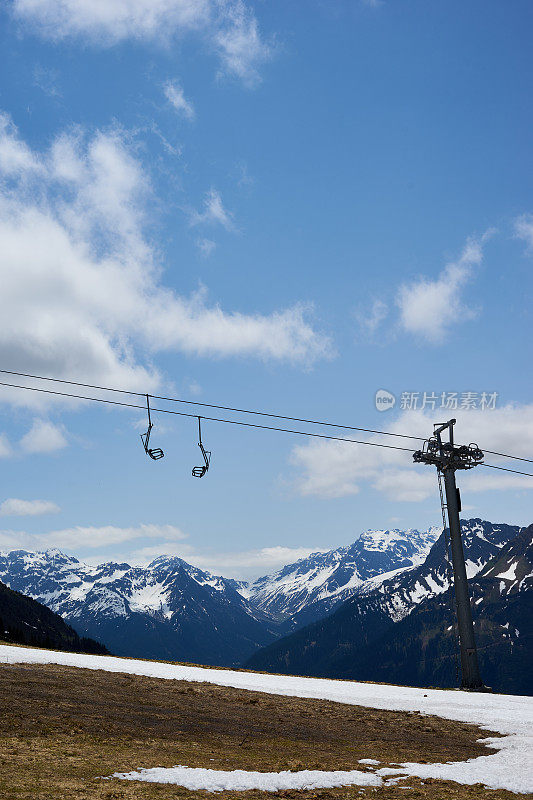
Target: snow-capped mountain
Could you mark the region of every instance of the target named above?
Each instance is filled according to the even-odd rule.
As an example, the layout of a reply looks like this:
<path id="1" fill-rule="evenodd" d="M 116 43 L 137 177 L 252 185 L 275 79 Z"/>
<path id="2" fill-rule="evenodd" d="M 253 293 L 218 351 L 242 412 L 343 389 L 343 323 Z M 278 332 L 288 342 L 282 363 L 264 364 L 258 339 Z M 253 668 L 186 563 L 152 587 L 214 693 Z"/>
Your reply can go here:
<path id="1" fill-rule="evenodd" d="M 372 654 L 379 642 L 392 635 L 394 630 L 435 598 L 452 613 L 453 599 L 446 591 L 449 587 L 445 537 L 442 533 L 433 546 L 422 564 L 406 568 L 393 575 L 371 578 L 357 588 L 353 596 L 331 614 L 277 641 L 255 654 L 246 664 L 249 668 L 292 674 L 303 674 L 321 677 L 334 677 L 396 681 L 392 673 L 385 677 L 369 677 L 376 663 Z M 506 544 L 517 537 L 520 531 L 519 527 L 472 519 L 461 521 L 464 551 L 470 577 L 477 574 L 500 553 Z M 528 567 L 518 559 L 509 564 L 509 576 L 526 574 Z M 403 674 L 401 681 L 409 681 Z"/>
<path id="2" fill-rule="evenodd" d="M 494 587 L 500 596 L 505 597 L 517 595 L 533 590 L 533 524 L 527 528 L 522 529 L 521 533 L 497 554 L 497 558 L 488 563 L 479 573 L 479 584 L 488 589 L 490 580 L 496 583 Z"/>
<path id="3" fill-rule="evenodd" d="M 470 582 L 473 619 L 482 679 L 497 692 L 533 695 L 533 573 L 533 525 L 523 529 L 500 550 L 496 555 Z M 410 682 L 419 685 L 451 686 L 455 684 L 458 655 L 457 631 L 454 612 L 447 595 L 440 594 L 420 603 L 404 620 L 388 627 L 384 635 L 369 650 L 366 662 L 359 667 L 364 674 L 380 681 Z"/>
<path id="4" fill-rule="evenodd" d="M 371 577 L 403 570 L 421 562 L 438 535 L 438 528 L 425 531 L 367 531 L 354 544 L 324 553 L 317 553 L 249 585 L 207 573 L 176 557 L 162 556 L 144 567 L 112 562 L 90 566 L 55 549 L 37 553 L 20 550 L 0 555 L 0 578 L 9 586 L 41 602 L 67 620 L 81 635 L 96 638 L 118 655 L 153 657 L 220 665 L 232 665 L 241 662 L 258 649 L 289 632 L 329 613 L 361 587 Z"/>
<path id="5" fill-rule="evenodd" d="M 35 553 L 19 550 L 0 555 L 0 578 L 6 585 L 41 602 L 60 615 L 81 635 L 97 639 L 118 655 L 159 658 L 217 665 L 238 665 L 258 651 L 276 653 L 276 639 L 319 619 L 327 644 L 324 656 L 329 664 L 334 655 L 336 636 L 340 642 L 352 639 L 361 650 L 379 633 L 409 616 L 411 612 L 432 597 L 443 595 L 448 585 L 444 539 L 436 527 L 426 531 L 367 531 L 354 544 L 324 553 L 316 553 L 250 585 L 212 575 L 176 557 L 161 556 L 147 566 L 131 566 L 126 563 L 107 563 L 92 567 L 57 550 Z M 519 530 L 516 526 L 496 525 L 476 519 L 461 523 L 470 577 L 482 569 Z M 503 570 L 514 581 L 526 580 L 527 565 L 517 559 Z M 288 671 L 291 636 L 279 641 L 285 664 L 277 664 L 276 671 Z M 341 629 L 327 634 L 330 621 L 342 619 Z M 256 666 L 270 668 L 270 661 L 261 662 L 261 654 Z M 507 586 L 505 576 L 499 584 Z"/>
<path id="6" fill-rule="evenodd" d="M 395 571 L 401 571 L 422 563 L 441 532 L 441 528 L 432 527 L 422 533 L 417 530 L 370 530 L 364 533 L 353 544 L 323 553 L 315 553 L 283 568 L 277 572 L 259 579 L 241 591 L 255 607 L 282 620 L 290 618 L 291 628 L 300 627 L 328 614 L 354 594 L 371 578 Z"/>
<path id="7" fill-rule="evenodd" d="M 219 665 L 233 665 L 274 638 L 274 627 L 263 613 L 254 609 L 236 590 L 234 581 L 211 575 L 175 557 L 160 557 L 146 567 L 133 567 L 125 563 L 112 563 L 90 566 L 57 550 L 35 553 L 19 550 L 0 555 L 0 578 L 11 588 L 26 594 L 44 604 L 67 620 L 81 635 L 90 636 L 104 642 L 111 651 L 119 655 L 151 657 Z"/>
<path id="8" fill-rule="evenodd" d="M 436 595 L 444 593 L 450 587 L 449 576 L 451 568 L 447 559 L 447 552 L 445 537 L 441 535 L 429 552 L 423 564 L 389 577 L 381 576 L 375 580 L 370 580 L 360 587 L 358 594 L 362 596 L 381 596 L 383 611 L 395 622 L 404 618 L 421 602 Z M 503 524 L 494 524 L 477 518 L 460 521 L 468 579 L 472 577 L 497 555 L 505 544 L 518 535 L 520 527 Z"/>

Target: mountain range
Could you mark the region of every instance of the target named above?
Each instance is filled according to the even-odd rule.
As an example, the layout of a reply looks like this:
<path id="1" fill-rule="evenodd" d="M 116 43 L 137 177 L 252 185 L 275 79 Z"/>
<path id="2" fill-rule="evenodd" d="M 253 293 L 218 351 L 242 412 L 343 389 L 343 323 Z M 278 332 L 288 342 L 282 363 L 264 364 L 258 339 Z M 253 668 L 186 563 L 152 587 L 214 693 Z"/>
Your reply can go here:
<path id="1" fill-rule="evenodd" d="M 0 555 L 0 578 L 10 587 L 38 600 L 62 616 L 79 634 L 103 641 L 115 655 L 173 660 L 222 666 L 235 665 L 275 638 L 275 626 L 260 610 L 256 610 L 237 590 L 235 581 L 213 576 L 175 557 L 161 557 L 144 567 L 112 562 L 92 567 L 57 550 L 35 553 L 19 550 Z"/>
<path id="2" fill-rule="evenodd" d="M 173 660 L 222 666 L 240 666 L 283 673 L 389 681 L 425 685 L 455 685 L 456 635 L 445 534 L 438 527 L 422 531 L 366 531 L 351 545 L 313 554 L 248 584 L 212 575 L 176 557 L 161 556 L 145 567 L 113 562 L 91 567 L 57 550 L 35 553 L 19 550 L 0 554 L 0 578 L 10 587 L 31 596 L 62 616 L 80 635 L 97 639 L 118 655 Z M 512 692 L 524 687 L 523 660 L 530 655 L 527 613 L 531 600 L 530 553 L 526 535 L 518 527 L 475 519 L 461 521 L 481 656 L 495 686 L 505 685 Z M 510 650 L 506 671 L 497 666 L 501 646 Z"/>
<path id="3" fill-rule="evenodd" d="M 404 569 L 421 562 L 438 534 L 437 528 L 426 531 L 366 531 L 354 544 L 324 553 L 316 553 L 251 584 L 215 576 L 191 565 L 179 558 L 162 556 L 143 567 L 113 562 L 90 566 L 57 550 L 35 553 L 19 550 L 0 554 L 0 578 L 11 587 L 42 602 L 69 622 L 79 633 L 102 641 L 117 655 L 166 659 L 225 666 L 239 665 L 256 651 L 288 632 L 330 612 L 356 591 L 369 578 L 394 569 Z"/>
<path id="4" fill-rule="evenodd" d="M 423 532 L 413 529 L 405 530 L 377 530 L 364 532 L 353 544 L 323 553 L 315 553 L 283 568 L 272 575 L 264 576 L 241 590 L 256 607 L 282 621 L 289 621 L 291 629 L 300 627 L 329 614 L 360 589 L 369 579 L 394 571 L 402 571 L 423 562 L 442 529 L 433 527 Z"/>
<path id="5" fill-rule="evenodd" d="M 533 694 L 533 544 L 533 526 L 528 526 L 506 544 L 501 550 L 470 582 L 474 624 L 482 677 L 487 685 L 500 692 L 529 695 Z M 408 680 L 410 684 L 446 686 L 457 685 L 457 634 L 453 610 L 447 597 L 441 594 L 418 606 L 412 613 L 390 628 L 375 648 L 366 668 L 379 680 L 390 680 L 393 674 L 397 682 Z"/>
<path id="6" fill-rule="evenodd" d="M 245 665 L 250 668 L 282 673 L 402 683 L 413 685 L 453 686 L 457 684 L 456 665 L 457 636 L 453 595 L 450 590 L 446 540 L 443 533 L 436 541 L 423 564 L 383 580 L 371 580 L 362 585 L 356 594 L 331 615 L 279 640 L 255 654 Z M 529 693 L 533 690 L 531 675 L 527 665 L 531 660 L 531 616 L 533 560 L 531 550 L 532 527 L 521 529 L 516 526 L 496 525 L 477 519 L 462 521 L 463 543 L 471 589 L 473 613 L 482 669 L 485 680 L 499 690 Z"/>

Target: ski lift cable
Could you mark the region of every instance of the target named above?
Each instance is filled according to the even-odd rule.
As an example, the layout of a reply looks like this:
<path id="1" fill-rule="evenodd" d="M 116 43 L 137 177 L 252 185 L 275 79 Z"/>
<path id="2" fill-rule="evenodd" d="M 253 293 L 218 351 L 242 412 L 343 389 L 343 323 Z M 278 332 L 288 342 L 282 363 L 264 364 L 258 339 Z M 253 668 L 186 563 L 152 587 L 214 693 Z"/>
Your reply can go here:
<path id="1" fill-rule="evenodd" d="M 216 417 L 202 416 L 203 420 L 254 428 L 282 432 L 310 437 L 358 444 L 408 452 L 412 454 L 412 448 L 367 441 L 297 430 L 264 425 L 238 420 L 232 420 Z M 19 385 L 0 381 L 0 386 L 21 389 L 76 399 L 84 400 L 124 407 L 146 410 L 146 406 L 142 405 L 103 398 L 98 398 L 46 389 Z M 151 407 L 151 412 L 165 413 L 190 418 L 197 419 L 199 415 L 180 411 Z"/>
<path id="2" fill-rule="evenodd" d="M 316 438 L 384 448 L 412 453 L 412 448 L 376 442 L 372 442 L 342 437 L 265 425 L 237 420 L 231 420 L 218 417 L 201 416 L 204 420 L 260 429 L 288 433 Z M 104 398 L 97 398 L 54 390 L 15 384 L 0 381 L 0 386 L 14 388 L 59 396 L 124 407 L 146 410 L 146 405 L 142 405 Z M 163 413 L 197 419 L 197 414 L 173 410 L 152 407 L 151 410 L 158 413 Z M 499 466 L 483 463 L 478 466 L 484 466 L 526 476 L 533 477 L 533 473 L 527 473 Z M 144 393 L 130 393 L 123 390 L 106 389 L 106 387 L 93 387 L 110 391 L 117 391 L 138 396 L 147 397 Z M 351 429 L 396 436 L 379 431 L 367 431 L 367 429 L 353 428 Z M 295 419 L 297 418 L 281 417 L 285 419 Z M 262 412 L 248 412 L 260 414 Z M 1 373 L 6 371 L 0 369 Z"/>
<path id="3" fill-rule="evenodd" d="M 511 469 L 504 467 L 485 463 L 483 461 L 478 465 L 499 470 L 510 472 L 515 474 L 533 477 L 533 473 L 528 473 Z"/>
<path id="4" fill-rule="evenodd" d="M 424 437 L 410 435 L 387 431 L 383 431 L 355 426 L 351 426 L 324 421 L 301 418 L 261 411 L 223 406 L 223 405 L 186 400 L 179 398 L 155 395 L 149 395 L 153 399 L 179 403 L 187 405 L 253 415 L 309 424 L 357 431 L 392 437 L 425 441 Z M 0 374 L 13 375 L 58 383 L 141 397 L 146 397 L 146 393 L 103 386 L 43 376 L 0 369 Z M 533 463 L 532 459 L 484 449 L 488 454 L 510 459 Z"/>
<path id="5" fill-rule="evenodd" d="M 518 460 L 530 463 L 533 463 L 533 459 L 529 459 L 524 457 L 520 457 L 502 453 L 500 452 L 483 449 L 485 453 L 489 453 L 490 455 L 494 455 L 510 459 Z"/>
<path id="6" fill-rule="evenodd" d="M 303 418 L 299 418 L 268 412 L 223 406 L 217 404 L 205 403 L 178 398 L 149 394 L 152 399 L 160 400 L 207 408 L 211 408 L 238 413 L 242 413 L 309 424 L 325 426 L 376 434 L 423 441 L 424 437 L 413 436 L 399 433 L 383 431 L 322 421 Z M 146 393 L 108 387 L 61 379 L 11 371 L 0 369 L 0 374 L 14 375 L 33 379 L 42 380 L 111 392 L 146 397 Z"/>

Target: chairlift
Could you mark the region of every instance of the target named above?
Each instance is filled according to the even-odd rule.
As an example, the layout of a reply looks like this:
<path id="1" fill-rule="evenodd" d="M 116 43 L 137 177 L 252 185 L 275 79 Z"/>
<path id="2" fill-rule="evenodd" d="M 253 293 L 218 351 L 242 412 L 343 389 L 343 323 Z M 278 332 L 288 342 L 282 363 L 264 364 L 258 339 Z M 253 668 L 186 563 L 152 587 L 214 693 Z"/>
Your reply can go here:
<path id="1" fill-rule="evenodd" d="M 146 395 L 148 422 L 148 428 L 145 434 L 141 434 L 141 438 L 145 452 L 152 460 L 158 460 L 164 457 L 164 453 L 161 448 L 149 448 L 150 437 L 153 426 L 151 419 L 149 401 L 149 394 Z"/>
<path id="2" fill-rule="evenodd" d="M 200 447 L 205 464 L 201 466 L 197 466 L 192 469 L 192 476 L 199 478 L 201 478 L 208 472 L 210 464 L 211 455 L 211 451 L 207 451 L 204 447 L 202 442 L 201 425 L 201 417 L 198 417 L 198 421 L 199 437 L 198 446 Z"/>

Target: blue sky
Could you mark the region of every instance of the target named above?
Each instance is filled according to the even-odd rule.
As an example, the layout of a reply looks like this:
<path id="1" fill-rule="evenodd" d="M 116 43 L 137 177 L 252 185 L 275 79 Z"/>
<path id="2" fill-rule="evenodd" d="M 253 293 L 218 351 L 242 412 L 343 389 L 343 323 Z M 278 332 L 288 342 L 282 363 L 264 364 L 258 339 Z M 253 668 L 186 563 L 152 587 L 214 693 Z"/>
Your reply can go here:
<path id="1" fill-rule="evenodd" d="M 533 251 L 531 3 L 527 2 L 364 2 L 360 0 L 242 2 L 236 0 L 110 0 L 102 5 L 86 0 L 12 0 L 0 4 L 0 271 L 4 307 L 0 324 L 0 368 L 30 373 L 424 436 L 444 417 L 458 417 L 457 438 L 531 459 L 533 436 L 531 317 Z M 143 561 L 167 551 L 213 571 L 243 577 L 264 573 L 313 550 L 352 542 L 364 528 L 427 527 L 440 519 L 433 471 L 412 467 L 409 454 L 206 423 L 203 437 L 213 453 L 212 470 L 200 481 L 189 474 L 199 455 L 194 420 L 157 416 L 152 441 L 167 453 L 157 464 L 146 458 L 141 447 L 142 412 L 66 403 L 3 387 L 0 392 L 0 548 L 58 546 L 85 559 Z M 518 524 L 531 523 L 532 479 L 480 468 L 461 477 L 466 515 Z M 441 394 L 475 392 L 473 410 L 440 409 Z M 381 388 L 396 395 L 394 409 L 377 411 L 374 394 Z M 494 408 L 480 409 L 482 392 L 497 394 Z M 436 408 L 420 408 L 424 392 L 437 395 Z"/>

